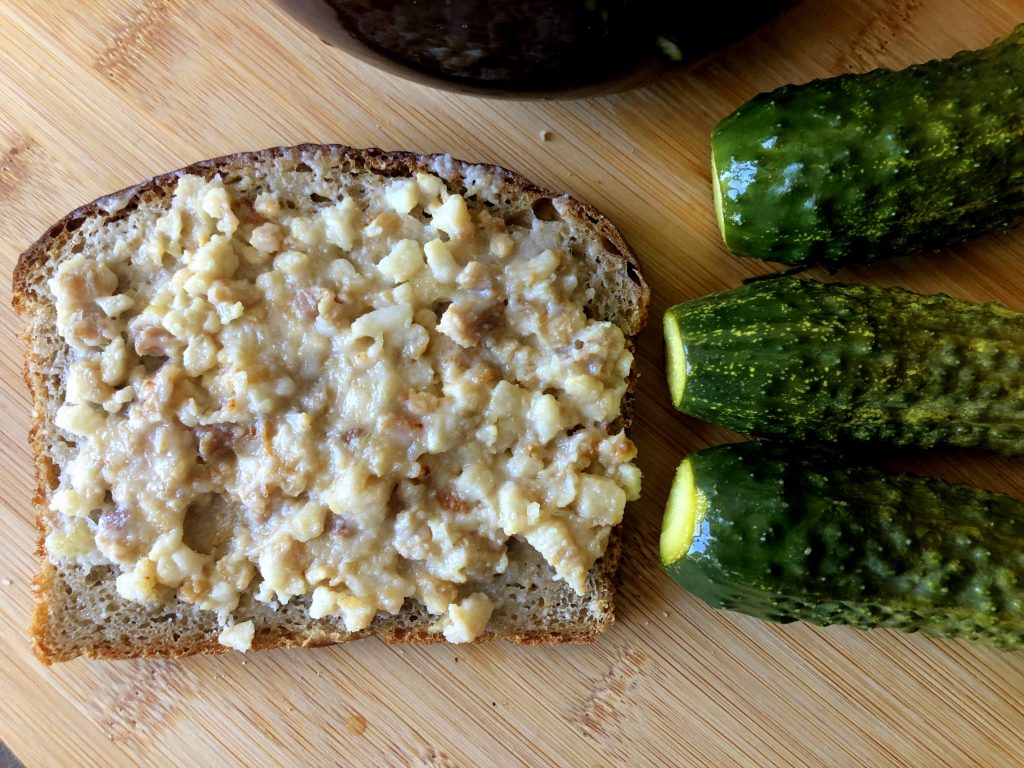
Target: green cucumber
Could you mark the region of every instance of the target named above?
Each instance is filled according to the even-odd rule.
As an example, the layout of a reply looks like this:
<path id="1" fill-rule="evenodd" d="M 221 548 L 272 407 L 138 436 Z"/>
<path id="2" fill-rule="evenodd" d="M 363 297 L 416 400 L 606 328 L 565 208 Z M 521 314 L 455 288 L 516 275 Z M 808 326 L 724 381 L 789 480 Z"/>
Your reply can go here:
<path id="1" fill-rule="evenodd" d="M 1024 454 L 1024 315 L 995 304 L 975 304 L 941 295 L 920 295 L 901 289 L 821 283 L 785 278 L 761 281 L 670 307 L 664 318 L 669 389 L 675 406 L 685 413 L 747 434 L 806 441 L 885 441 L 896 445 L 977 447 L 1008 454 Z"/>
<path id="2" fill-rule="evenodd" d="M 680 466 L 669 498 L 661 538 L 661 562 L 672 579 L 712 607 L 733 610 L 775 622 L 805 621 L 820 625 L 843 624 L 864 628 L 884 627 L 948 638 L 960 637 L 1009 649 L 1024 644 L 1024 503 L 1008 496 L 907 474 L 891 474 L 869 467 L 844 465 L 825 453 L 753 442 L 715 447 L 692 454 Z"/>
<path id="3" fill-rule="evenodd" d="M 719 220 L 726 245 L 734 254 L 794 264 L 840 265 L 935 248 L 990 230 L 1010 226 L 1024 211 L 1024 24 L 989 47 L 897 71 L 881 70 L 788 86 L 755 97 L 719 123 L 712 133 L 713 180 Z"/>

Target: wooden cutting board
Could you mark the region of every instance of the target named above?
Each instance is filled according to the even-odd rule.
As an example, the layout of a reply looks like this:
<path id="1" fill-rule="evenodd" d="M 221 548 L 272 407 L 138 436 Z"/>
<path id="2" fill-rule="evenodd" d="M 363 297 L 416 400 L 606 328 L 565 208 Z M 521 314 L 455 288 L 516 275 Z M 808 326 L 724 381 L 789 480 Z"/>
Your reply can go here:
<path id="1" fill-rule="evenodd" d="M 330 49 L 267 2 L 205 3 L 194 0 L 38 2 L 9 0 L 0 5 L 0 473 L 4 532 L 0 544 L 0 657 L 4 667 L 0 736 L 27 765 L 422 765 L 429 766 L 1024 765 L 1024 655 L 886 632 L 772 626 L 739 616 L 712 612 L 663 577 L 656 563 L 657 533 L 673 467 L 685 452 L 730 438 L 730 434 L 672 412 L 663 386 L 659 315 L 668 304 L 731 286 L 769 267 L 729 256 L 721 245 L 712 211 L 707 138 L 712 125 L 747 97 L 780 84 L 882 65 L 896 67 L 988 43 L 1024 18 L 1024 0 L 805 0 L 757 35 L 686 71 L 676 71 L 643 89 L 600 99 L 559 102 L 509 102 L 450 95 L 391 78 Z M 26 638 L 35 547 L 30 456 L 26 446 L 29 403 L 20 375 L 19 322 L 9 308 L 9 279 L 18 254 L 64 212 L 105 192 L 204 157 L 305 140 L 450 153 L 465 159 L 505 164 L 545 186 L 570 192 L 607 212 L 636 249 L 653 290 L 652 323 L 639 342 L 642 377 L 635 436 L 645 477 L 643 499 L 628 512 L 617 624 L 594 647 L 389 647 L 373 639 L 345 647 L 194 659 L 180 662 L 74 663 L 47 669 L 34 660 Z M 1024 230 L 916 258 L 845 273 L 842 277 L 1003 302 L 1024 310 Z M 911 467 L 1024 496 L 1024 461 L 949 453 L 905 460 Z"/>

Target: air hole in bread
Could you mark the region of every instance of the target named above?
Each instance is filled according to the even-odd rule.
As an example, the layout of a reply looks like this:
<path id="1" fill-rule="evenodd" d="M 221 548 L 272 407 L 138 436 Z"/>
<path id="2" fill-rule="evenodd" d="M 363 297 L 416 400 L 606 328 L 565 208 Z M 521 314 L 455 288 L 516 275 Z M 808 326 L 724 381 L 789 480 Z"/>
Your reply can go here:
<path id="1" fill-rule="evenodd" d="M 138 198 L 134 198 L 107 219 L 107 224 L 108 224 L 127 219 L 129 215 L 137 209 L 139 202 Z"/>
<path id="2" fill-rule="evenodd" d="M 331 199 L 317 193 L 311 193 L 309 196 L 310 200 L 315 203 L 322 204 L 331 202 Z"/>
<path id="3" fill-rule="evenodd" d="M 606 236 L 601 236 L 600 241 L 604 249 L 613 254 L 620 257 L 622 256 L 621 250 Z"/>
<path id="4" fill-rule="evenodd" d="M 531 207 L 534 215 L 537 219 L 550 222 L 563 220 L 561 216 L 550 197 L 541 197 L 534 201 Z"/>
<path id="5" fill-rule="evenodd" d="M 397 177 L 402 178 L 406 178 L 410 176 L 410 168 L 401 164 L 390 165 L 384 161 L 379 163 L 373 163 L 372 168 L 374 174 L 385 177 L 392 178 Z M 344 166 L 347 170 L 351 170 L 352 164 L 347 162 Z"/>
<path id="6" fill-rule="evenodd" d="M 638 285 L 642 285 L 642 281 L 635 267 L 631 262 L 627 262 L 626 267 L 627 275 L 632 282 Z"/>
<path id="7" fill-rule="evenodd" d="M 306 162 L 300 162 L 296 164 L 294 169 L 296 172 L 311 173 L 314 171 Z"/>
<path id="8" fill-rule="evenodd" d="M 71 218 L 65 222 L 54 225 L 47 233 L 47 237 L 55 237 L 64 232 L 70 233 L 77 231 L 84 224 L 85 218 Z"/>

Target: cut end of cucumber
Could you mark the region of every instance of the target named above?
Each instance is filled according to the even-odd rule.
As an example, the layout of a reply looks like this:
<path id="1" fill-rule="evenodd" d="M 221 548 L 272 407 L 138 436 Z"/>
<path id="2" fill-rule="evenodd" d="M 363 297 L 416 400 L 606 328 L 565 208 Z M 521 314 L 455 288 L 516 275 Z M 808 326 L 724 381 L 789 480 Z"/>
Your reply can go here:
<path id="1" fill-rule="evenodd" d="M 672 401 L 677 409 L 681 406 L 685 392 L 687 375 L 686 354 L 679 325 L 670 310 L 664 316 L 664 333 L 666 349 L 666 370 L 667 380 Z"/>
<path id="2" fill-rule="evenodd" d="M 711 176 L 713 191 L 715 212 L 723 241 L 728 245 L 725 223 L 721 187 L 721 182 L 718 175 L 716 159 L 712 150 L 711 165 Z"/>
<path id="3" fill-rule="evenodd" d="M 707 507 L 707 499 L 697 488 L 691 459 L 687 458 L 678 467 L 666 507 L 660 539 L 660 559 L 663 567 L 668 567 L 685 557 L 691 548 L 697 527 L 706 515 Z"/>

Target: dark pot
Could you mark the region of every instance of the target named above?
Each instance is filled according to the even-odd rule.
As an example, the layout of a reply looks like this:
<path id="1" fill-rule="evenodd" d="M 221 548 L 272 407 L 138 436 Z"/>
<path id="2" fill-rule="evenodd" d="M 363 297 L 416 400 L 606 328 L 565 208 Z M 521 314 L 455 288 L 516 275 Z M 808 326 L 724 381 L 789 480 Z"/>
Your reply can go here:
<path id="1" fill-rule="evenodd" d="M 662 0 L 432 0 L 278 0 L 279 4 L 328 43 L 402 77 L 438 87 L 478 94 L 520 97 L 576 96 L 621 90 L 642 83 L 669 64 L 692 61 L 751 32 L 778 12 L 786 0 L 736 0 L 721 8 Z"/>

